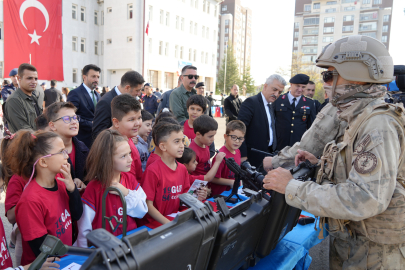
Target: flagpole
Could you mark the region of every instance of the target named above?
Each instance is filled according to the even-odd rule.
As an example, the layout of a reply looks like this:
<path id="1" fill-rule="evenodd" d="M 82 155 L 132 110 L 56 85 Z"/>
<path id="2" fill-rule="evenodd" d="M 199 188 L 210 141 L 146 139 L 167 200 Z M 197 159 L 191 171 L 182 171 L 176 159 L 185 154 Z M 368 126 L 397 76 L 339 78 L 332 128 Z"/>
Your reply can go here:
<path id="1" fill-rule="evenodd" d="M 29 59 L 31 65 L 31 54 L 29 54 L 29 57 L 30 61 Z"/>
<path id="2" fill-rule="evenodd" d="M 223 93 L 225 94 L 226 80 L 226 75 L 227 59 L 227 51 L 228 45 L 226 45 L 225 61 L 224 77 L 224 89 Z"/>

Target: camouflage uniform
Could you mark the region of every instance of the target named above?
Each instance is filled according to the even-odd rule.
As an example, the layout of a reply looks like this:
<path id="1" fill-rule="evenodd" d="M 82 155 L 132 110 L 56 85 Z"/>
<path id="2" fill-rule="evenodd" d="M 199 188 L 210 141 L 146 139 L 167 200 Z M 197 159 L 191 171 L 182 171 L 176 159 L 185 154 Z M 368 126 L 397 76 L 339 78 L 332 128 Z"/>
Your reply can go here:
<path id="1" fill-rule="evenodd" d="M 311 182 L 300 182 L 293 179 L 288 184 L 286 189 L 285 198 L 288 204 L 322 217 L 327 217 L 331 237 L 330 256 L 330 269 L 405 269 L 405 168 L 404 164 L 405 144 L 405 117 L 402 111 L 403 107 L 386 104 L 382 98 L 365 98 L 357 100 L 350 108 L 341 112 L 339 119 L 348 122 L 348 128 L 345 132 L 343 140 L 330 142 L 325 147 L 321 161 L 321 168 L 318 174 L 317 183 Z M 383 90 L 384 86 L 380 85 L 373 85 L 377 89 Z"/>

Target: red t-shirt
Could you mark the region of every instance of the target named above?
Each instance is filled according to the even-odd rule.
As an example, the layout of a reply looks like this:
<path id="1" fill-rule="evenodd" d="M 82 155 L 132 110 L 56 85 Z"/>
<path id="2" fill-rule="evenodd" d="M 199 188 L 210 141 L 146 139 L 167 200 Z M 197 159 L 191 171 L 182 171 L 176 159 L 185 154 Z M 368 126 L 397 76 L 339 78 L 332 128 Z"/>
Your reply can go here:
<path id="1" fill-rule="evenodd" d="M 16 207 L 16 220 L 22 236 L 23 251 L 21 264 L 25 265 L 33 262 L 36 258 L 28 243 L 30 241 L 48 234 L 58 237 L 65 245 L 72 246 L 72 223 L 69 206 L 69 198 L 67 193 L 65 184 L 57 179 L 58 191 L 50 191 L 42 187 L 33 179 L 22 194 L 21 198 Z"/>
<path id="2" fill-rule="evenodd" d="M 145 168 L 145 172 L 146 170 L 149 166 L 150 165 L 156 161 L 157 160 L 161 159 L 161 157 L 153 152 L 151 152 L 147 161 L 146 167 Z"/>
<path id="3" fill-rule="evenodd" d="M 147 200 L 152 201 L 154 206 L 161 214 L 165 216 L 179 211 L 180 203 L 179 195 L 188 192 L 190 186 L 188 174 L 186 167 L 183 164 L 177 163 L 176 171 L 171 169 L 160 159 L 149 166 L 145 172 L 143 177 L 144 181 L 142 187 L 147 197 Z M 149 214 L 146 214 L 142 221 L 142 224 L 146 224 L 155 221 Z"/>
<path id="4" fill-rule="evenodd" d="M 189 127 L 188 121 L 190 120 L 186 120 L 184 123 L 184 128 L 183 132 L 185 136 L 186 135 L 190 140 L 190 142 L 192 142 L 196 136 L 195 132 L 194 134 L 194 129 Z"/>
<path id="5" fill-rule="evenodd" d="M 189 174 L 190 188 L 191 186 L 194 182 L 195 180 L 199 180 L 204 181 L 204 175 L 193 175 Z"/>
<path id="6" fill-rule="evenodd" d="M 5 269 L 9 267 L 13 267 L 12 259 L 11 259 L 9 251 L 7 247 L 7 242 L 6 240 L 4 227 L 2 222 L 0 218 L 0 243 L 1 241 L 0 248 L 0 269 Z"/>
<path id="7" fill-rule="evenodd" d="M 129 139 L 128 142 L 131 149 L 131 157 L 133 160 L 131 166 L 131 172 L 135 175 L 137 182 L 139 182 L 140 183 L 142 179 L 142 173 L 143 175 L 141 160 L 139 153 L 135 145 L 132 140 L 133 139 Z"/>
<path id="8" fill-rule="evenodd" d="M 72 150 L 70 154 L 68 154 L 73 166 L 73 170 L 75 167 L 75 154 L 76 152 L 74 143 L 72 141 Z"/>
<path id="9" fill-rule="evenodd" d="M 211 169 L 210 158 L 210 153 L 208 145 L 204 148 L 203 148 L 199 146 L 193 141 L 190 145 L 189 147 L 195 151 L 196 155 L 196 160 L 198 163 L 196 169 L 192 174 L 195 175 L 206 175 L 209 170 Z"/>
<path id="10" fill-rule="evenodd" d="M 235 175 L 227 166 L 225 160 L 223 160 L 220 165 L 218 170 L 215 176 L 216 178 L 235 179 Z M 235 154 L 233 154 L 225 147 L 227 146 L 222 146 L 224 147 L 220 148 L 219 152 L 223 152 L 226 154 L 226 158 L 234 158 L 235 162 L 239 165 L 241 164 L 241 156 L 240 151 L 239 149 L 235 150 Z M 221 194 L 223 192 L 227 190 L 230 190 L 230 186 L 220 185 L 212 183 L 209 183 L 209 187 L 211 188 L 212 192 L 212 196 Z M 216 159 L 216 157 L 214 157 L 213 162 L 214 163 Z"/>
<path id="11" fill-rule="evenodd" d="M 92 180 L 87 186 L 82 197 L 82 202 L 88 206 L 95 211 L 95 215 L 94 219 L 92 223 L 92 229 L 94 230 L 102 227 L 102 197 L 104 193 L 105 189 L 98 180 Z M 106 217 L 116 216 L 121 222 L 123 218 L 123 208 L 122 203 L 119 196 L 112 194 L 108 194 L 106 200 Z M 134 175 L 130 173 L 121 173 L 121 179 L 120 183 L 127 188 L 131 190 L 136 190 L 141 186 L 136 180 Z M 136 220 L 132 217 L 127 215 L 127 231 L 129 231 L 137 228 Z M 106 223 L 106 230 L 113 234 L 117 236 L 123 233 L 123 227 L 121 224 L 114 234 L 107 220 Z M 114 227 L 117 225 L 116 221 L 112 218 L 112 223 Z"/>
<path id="12" fill-rule="evenodd" d="M 7 216 L 7 212 L 15 206 L 16 206 L 21 197 L 21 195 L 24 189 L 24 187 L 27 182 L 25 179 L 20 176 L 16 175 L 13 175 L 10 179 L 6 192 L 5 205 L 5 216 Z"/>

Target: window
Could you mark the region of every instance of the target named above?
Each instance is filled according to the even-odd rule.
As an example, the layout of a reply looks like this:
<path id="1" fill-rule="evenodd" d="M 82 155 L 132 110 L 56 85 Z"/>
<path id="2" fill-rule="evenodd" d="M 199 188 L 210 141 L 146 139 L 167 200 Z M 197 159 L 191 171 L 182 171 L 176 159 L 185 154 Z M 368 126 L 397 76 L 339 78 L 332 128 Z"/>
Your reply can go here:
<path id="1" fill-rule="evenodd" d="M 204 52 L 201 52 L 201 63 L 204 63 Z"/>
<path id="2" fill-rule="evenodd" d="M 197 27 L 197 23 L 195 23 L 194 28 L 194 34 L 197 35 L 198 31 Z"/>
<path id="3" fill-rule="evenodd" d="M 170 43 L 166 42 L 165 51 L 165 56 L 168 56 L 169 54 L 169 44 Z"/>
<path id="4" fill-rule="evenodd" d="M 305 55 L 303 56 L 302 57 L 302 62 L 307 63 L 311 63 L 315 62 L 316 58 L 316 56 L 314 55 Z"/>
<path id="5" fill-rule="evenodd" d="M 162 10 L 160 10 L 160 24 L 163 24 L 164 18 L 164 11 Z"/>
<path id="6" fill-rule="evenodd" d="M 85 7 L 81 7 L 81 21 L 84 22 L 85 22 Z"/>
<path id="7" fill-rule="evenodd" d="M 371 2 L 371 0 L 363 0 L 362 3 L 363 4 L 370 4 Z"/>
<path id="8" fill-rule="evenodd" d="M 362 33 L 361 35 L 366 36 L 373 37 L 371 38 L 376 38 L 376 32 L 364 32 L 366 33 Z"/>
<path id="9" fill-rule="evenodd" d="M 104 11 L 101 11 L 101 25 L 104 25 Z"/>
<path id="10" fill-rule="evenodd" d="M 184 23 L 185 19 L 183 18 L 181 18 L 181 30 L 184 31 Z"/>
<path id="11" fill-rule="evenodd" d="M 382 0 L 373 0 L 373 4 L 376 5 L 382 4 Z"/>
<path id="12" fill-rule="evenodd" d="M 324 27 L 323 32 L 324 33 L 333 33 L 334 31 L 334 27 Z"/>
<path id="13" fill-rule="evenodd" d="M 133 4 L 128 4 L 127 9 L 127 19 L 133 19 Z"/>
<path id="14" fill-rule="evenodd" d="M 303 30 L 303 34 L 306 35 L 318 35 L 319 31 L 319 28 L 307 27 L 306 26 Z M 299 32 L 294 32 L 297 33 Z M 297 35 L 298 38 L 298 34 Z"/>
<path id="15" fill-rule="evenodd" d="M 77 83 L 77 69 L 73 69 L 72 72 L 72 81 L 73 83 Z"/>
<path id="16" fill-rule="evenodd" d="M 105 54 L 104 53 L 104 43 L 105 42 L 101 41 L 101 55 Z"/>
<path id="17" fill-rule="evenodd" d="M 331 23 L 335 22 L 335 17 L 325 17 L 324 19 L 324 23 Z"/>
<path id="18" fill-rule="evenodd" d="M 352 32 L 354 27 L 353 25 L 346 25 L 348 26 L 343 26 L 342 31 L 345 32 Z"/>
<path id="19" fill-rule="evenodd" d="M 309 12 L 311 11 L 311 5 L 310 4 L 308 5 L 304 5 L 304 11 Z"/>
<path id="20" fill-rule="evenodd" d="M 159 55 L 162 55 L 163 53 L 163 42 L 161 41 L 159 41 Z"/>
<path id="21" fill-rule="evenodd" d="M 329 1 L 325 4 L 329 5 L 333 5 L 337 4 L 337 1 Z"/>
<path id="22" fill-rule="evenodd" d="M 353 3 L 359 1 L 357 0 L 342 0 L 342 3 Z"/>
<path id="23" fill-rule="evenodd" d="M 207 12 L 209 15 L 210 11 L 210 2 L 207 1 Z"/>
<path id="24" fill-rule="evenodd" d="M 176 29 L 179 29 L 180 21 L 180 20 L 179 16 L 176 16 Z"/>
<path id="25" fill-rule="evenodd" d="M 178 58 L 178 54 L 179 46 L 177 45 L 175 45 L 175 57 Z"/>
<path id="26" fill-rule="evenodd" d="M 193 23 L 194 22 L 190 21 L 190 34 L 194 33 L 193 32 Z"/>
<path id="27" fill-rule="evenodd" d="M 72 49 L 73 51 L 77 51 L 77 42 L 78 38 L 76 37 L 72 37 Z"/>
<path id="28" fill-rule="evenodd" d="M 112 39 L 107 39 L 107 44 L 112 44 Z"/>
<path id="29" fill-rule="evenodd" d="M 166 26 L 169 26 L 170 22 L 170 13 L 168 12 L 166 12 Z"/>
<path id="30" fill-rule="evenodd" d="M 307 54 L 317 54 L 317 46 L 303 46 L 302 49 L 302 53 Z"/>
<path id="31" fill-rule="evenodd" d="M 360 21 L 375 20 L 379 19 L 378 18 L 378 13 L 376 12 L 372 13 L 361 13 L 360 16 Z"/>
<path id="32" fill-rule="evenodd" d="M 85 39 L 83 38 L 81 38 L 81 47 L 80 48 L 81 52 L 85 53 Z"/>
<path id="33" fill-rule="evenodd" d="M 343 21 L 354 21 L 354 15 L 346 15 L 344 16 L 343 17 Z"/>
<path id="34" fill-rule="evenodd" d="M 190 47 L 189 52 L 189 59 L 187 60 L 192 61 L 192 50 Z"/>
<path id="35" fill-rule="evenodd" d="M 293 45 L 294 47 L 298 47 L 298 41 L 294 41 Z"/>
<path id="36" fill-rule="evenodd" d="M 107 8 L 107 13 L 112 13 L 112 7 L 108 7 L 110 8 Z"/>
<path id="37" fill-rule="evenodd" d="M 319 25 L 319 17 L 316 17 L 312 18 L 305 18 L 304 21 L 304 25 Z"/>
<path id="38" fill-rule="evenodd" d="M 130 37 L 127 37 L 127 42 L 132 42 L 133 40 L 132 36 L 128 36 Z"/>
<path id="39" fill-rule="evenodd" d="M 314 3 L 313 5 L 313 9 L 320 9 L 320 3 Z"/>
<path id="40" fill-rule="evenodd" d="M 72 5 L 72 19 L 78 20 L 77 19 L 77 5 Z"/>
<path id="41" fill-rule="evenodd" d="M 389 22 L 390 16 L 391 15 L 384 15 L 383 18 L 383 22 Z"/>
<path id="42" fill-rule="evenodd" d="M 149 18 L 149 21 L 152 21 L 153 19 L 153 6 L 149 6 L 149 10 L 148 8 L 149 12 L 149 16 L 148 14 Z"/>
<path id="43" fill-rule="evenodd" d="M 377 22 L 368 22 L 366 23 L 361 23 L 359 26 L 359 31 L 376 31 L 377 29 Z"/>
<path id="44" fill-rule="evenodd" d="M 302 40 L 302 44 L 304 45 L 308 45 L 317 44 L 318 42 L 318 37 L 316 36 L 311 36 L 307 37 L 303 37 Z M 297 47 L 299 46 L 294 46 Z"/>
<path id="45" fill-rule="evenodd" d="M 197 55 L 197 51 L 195 49 L 194 52 L 194 57 L 193 58 L 195 63 Z"/>
<path id="46" fill-rule="evenodd" d="M 205 38 L 205 26 L 203 26 L 202 29 L 202 37 Z"/>
<path id="47" fill-rule="evenodd" d="M 208 51 L 205 56 L 205 64 L 208 64 Z"/>
<path id="48" fill-rule="evenodd" d="M 351 6 L 347 7 L 344 7 L 344 11 L 351 11 L 355 10 L 355 6 Z"/>
<path id="49" fill-rule="evenodd" d="M 323 42 L 333 42 L 333 40 L 334 40 L 332 36 L 328 36 L 330 37 L 323 37 Z"/>
<path id="50" fill-rule="evenodd" d="M 152 38 L 149 38 L 148 47 L 149 53 L 152 53 Z"/>
<path id="51" fill-rule="evenodd" d="M 94 51 L 95 51 L 95 55 L 98 55 L 98 41 L 95 41 L 94 46 L 95 44 Z"/>
<path id="52" fill-rule="evenodd" d="M 182 45 L 180 48 L 180 59 L 183 59 L 183 51 L 184 47 Z"/>
<path id="53" fill-rule="evenodd" d="M 388 25 L 384 25 L 383 28 L 382 32 L 383 31 L 384 32 L 388 32 Z"/>
<path id="54" fill-rule="evenodd" d="M 207 26 L 206 31 L 206 38 L 209 39 L 209 29 Z"/>
<path id="55" fill-rule="evenodd" d="M 385 43 L 387 42 L 388 36 L 382 36 L 381 40 L 384 44 Z"/>
<path id="56" fill-rule="evenodd" d="M 227 5 L 223 5 L 222 7 L 222 11 L 227 11 Z"/>
<path id="57" fill-rule="evenodd" d="M 94 24 L 97 25 L 98 25 L 98 13 L 96 10 L 94 13 Z"/>
<path id="58" fill-rule="evenodd" d="M 336 8 L 329 8 L 331 9 L 327 9 L 326 8 L 325 13 L 332 13 L 336 12 Z"/>
<path id="59" fill-rule="evenodd" d="M 299 32 L 294 32 L 294 37 L 297 38 L 299 37 Z"/>
<path id="60" fill-rule="evenodd" d="M 299 28 L 299 22 L 295 22 L 294 25 L 295 30 L 296 29 Z"/>
<path id="61" fill-rule="evenodd" d="M 229 25 L 229 20 L 225 20 L 225 25 Z"/>
<path id="62" fill-rule="evenodd" d="M 203 12 L 206 12 L 206 0 L 203 0 Z"/>
<path id="63" fill-rule="evenodd" d="M 215 18 L 217 15 L 217 5 L 215 5 L 215 9 L 214 14 Z"/>

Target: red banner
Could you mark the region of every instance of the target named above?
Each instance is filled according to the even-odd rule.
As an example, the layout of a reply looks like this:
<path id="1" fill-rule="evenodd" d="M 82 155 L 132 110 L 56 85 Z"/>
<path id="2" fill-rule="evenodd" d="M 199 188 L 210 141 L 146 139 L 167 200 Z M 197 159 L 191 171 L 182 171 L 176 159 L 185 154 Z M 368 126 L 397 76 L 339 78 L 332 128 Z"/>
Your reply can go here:
<path id="1" fill-rule="evenodd" d="M 6 77 L 13 68 L 17 68 L 22 63 L 30 63 L 36 67 L 38 71 L 38 77 L 42 80 L 51 80 L 64 81 L 63 73 L 62 18 L 62 0 L 4 0 L 3 8 L 4 20 L 4 53 L 5 75 Z"/>

